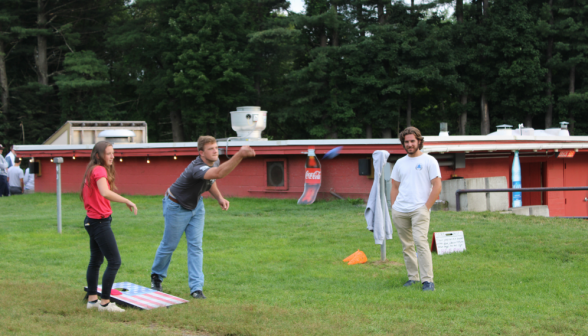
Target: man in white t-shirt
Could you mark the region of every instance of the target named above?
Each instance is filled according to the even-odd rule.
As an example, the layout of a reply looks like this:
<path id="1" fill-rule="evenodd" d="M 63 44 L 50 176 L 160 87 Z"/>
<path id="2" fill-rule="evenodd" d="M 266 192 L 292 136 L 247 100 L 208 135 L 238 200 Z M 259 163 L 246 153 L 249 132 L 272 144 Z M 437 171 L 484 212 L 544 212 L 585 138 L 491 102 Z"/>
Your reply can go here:
<path id="1" fill-rule="evenodd" d="M 8 180 L 10 191 L 10 195 L 22 194 L 24 189 L 24 183 L 23 179 L 24 175 L 22 169 L 20 168 L 21 158 L 16 156 L 14 160 L 14 165 L 8 169 Z"/>
<path id="2" fill-rule="evenodd" d="M 408 127 L 399 134 L 400 141 L 408 155 L 398 160 L 394 166 L 391 176 L 392 182 L 391 200 L 392 206 L 392 219 L 403 247 L 403 253 L 409 280 L 404 284 L 405 288 L 415 283 L 421 281 L 423 285 L 422 291 L 434 291 L 432 259 L 428 241 L 428 234 L 430 218 L 430 210 L 441 192 L 441 177 L 439 165 L 435 158 L 421 151 L 423 147 L 424 140 L 419 130 L 414 127 Z"/>

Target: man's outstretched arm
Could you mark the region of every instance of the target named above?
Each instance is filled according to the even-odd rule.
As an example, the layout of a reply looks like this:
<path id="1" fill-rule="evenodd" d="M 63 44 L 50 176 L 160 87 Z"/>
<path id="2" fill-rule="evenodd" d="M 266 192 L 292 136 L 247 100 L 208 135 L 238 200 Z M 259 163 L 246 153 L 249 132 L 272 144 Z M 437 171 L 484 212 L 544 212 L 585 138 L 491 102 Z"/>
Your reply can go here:
<path id="1" fill-rule="evenodd" d="M 207 170 L 203 178 L 207 180 L 218 179 L 222 179 L 235 169 L 242 160 L 246 158 L 255 156 L 255 151 L 249 146 L 243 146 L 232 158 L 222 164 L 218 167 L 214 167 Z"/>

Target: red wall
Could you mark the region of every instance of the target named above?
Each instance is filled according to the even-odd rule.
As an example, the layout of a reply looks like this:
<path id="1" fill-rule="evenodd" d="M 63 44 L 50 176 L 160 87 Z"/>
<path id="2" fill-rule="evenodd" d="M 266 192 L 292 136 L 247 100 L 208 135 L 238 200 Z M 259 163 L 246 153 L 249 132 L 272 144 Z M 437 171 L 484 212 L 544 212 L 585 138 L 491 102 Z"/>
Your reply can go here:
<path id="1" fill-rule="evenodd" d="M 588 186 L 588 153 L 576 153 L 574 157 L 565 159 L 557 158 L 555 155 L 548 158 L 545 163 L 544 174 L 545 187 L 573 187 Z M 588 202 L 583 201 L 588 195 L 588 191 L 551 191 L 544 193 L 544 202 L 549 206 L 550 216 L 588 216 Z"/>
<path id="2" fill-rule="evenodd" d="M 150 157 L 150 163 L 146 164 L 146 158 L 134 157 L 125 157 L 121 163 L 117 157 L 115 163 L 117 192 L 125 194 L 136 195 L 154 195 L 163 194 L 168 186 L 172 184 L 190 162 L 194 158 L 182 157 L 178 157 L 176 161 L 171 157 Z M 61 165 L 62 169 L 62 192 L 79 192 L 88 162 L 88 158 L 78 158 L 74 160 L 70 157 L 64 157 L 64 163 Z M 35 177 L 35 189 L 39 192 L 55 192 L 56 188 L 56 165 L 46 158 L 35 160 L 41 162 L 41 168 L 42 176 Z"/>
<path id="3" fill-rule="evenodd" d="M 453 174 L 465 178 L 478 178 L 485 177 L 506 176 L 508 185 L 510 185 L 510 166 L 513 159 L 507 158 L 503 158 L 499 159 L 466 159 L 466 168 L 456 169 L 452 167 L 441 167 L 442 180 L 448 180 Z"/>
<path id="4" fill-rule="evenodd" d="M 543 162 L 526 162 L 522 161 L 521 164 L 521 176 L 524 177 L 521 182 L 522 188 L 538 188 L 543 186 L 543 181 L 542 177 L 543 173 Z M 543 205 L 542 192 L 522 192 L 522 206 L 539 205 Z"/>
<path id="5" fill-rule="evenodd" d="M 575 158 L 565 159 L 561 159 L 564 163 L 564 185 L 568 187 L 581 186 L 588 186 L 588 153 L 576 153 Z M 588 191 L 564 191 L 565 216 L 588 216 L 588 201 L 584 201 L 588 198 Z"/>
<path id="6" fill-rule="evenodd" d="M 306 155 L 289 155 L 285 156 L 260 156 L 242 161 L 238 167 L 228 176 L 216 182 L 225 197 L 235 197 L 300 198 L 304 188 L 304 167 L 306 160 Z M 180 157 L 176 160 L 171 157 L 150 157 L 150 163 L 146 164 L 146 158 L 138 157 L 125 157 L 121 163 L 116 158 L 115 165 L 117 174 L 116 183 L 119 193 L 134 195 L 162 195 L 165 191 L 177 178 L 194 157 Z M 331 197 L 331 190 L 344 197 L 367 199 L 374 179 L 359 175 L 358 160 L 371 157 L 367 155 L 341 155 L 333 160 L 325 160 L 321 162 L 322 172 L 322 181 L 319 197 Z M 450 167 L 441 167 L 442 179 L 447 180 L 454 174 L 467 178 L 498 176 L 506 176 L 510 184 L 510 163 L 508 159 L 467 160 L 465 169 L 454 169 Z M 79 158 L 73 161 L 71 157 L 65 157 L 62 166 L 62 192 L 79 192 L 83 176 L 88 162 L 88 158 Z M 286 159 L 288 190 L 271 190 L 266 188 L 265 163 L 269 159 Z M 36 160 L 41 161 L 42 176 L 36 178 L 36 190 L 40 192 L 55 192 L 55 165 L 46 158 Z M 221 162 L 227 161 L 223 155 Z"/>
<path id="7" fill-rule="evenodd" d="M 260 156 L 242 161 L 238 167 L 228 176 L 217 182 L 223 196 L 236 197 L 299 198 L 304 190 L 304 167 L 306 160 L 306 155 L 289 155 L 287 156 Z M 133 195 L 162 195 L 165 191 L 177 178 L 195 157 L 180 157 L 176 160 L 171 157 L 150 157 L 150 163 L 146 164 L 146 158 L 132 157 L 125 157 L 122 162 L 115 160 L 117 193 Z M 333 160 L 326 160 L 322 162 L 322 182 L 319 197 L 325 198 L 332 197 L 330 193 L 331 189 L 343 197 L 356 198 L 367 198 L 374 179 L 358 175 L 358 159 L 370 157 L 365 155 L 342 155 Z M 74 160 L 70 157 L 65 157 L 62 166 L 62 192 L 79 192 L 82 181 L 88 161 L 87 157 Z M 266 159 L 286 159 L 289 189 L 277 191 L 265 188 L 266 183 L 265 164 Z M 46 158 L 36 159 L 41 162 L 42 175 L 35 180 L 37 192 L 56 192 L 55 164 Z M 226 161 L 226 157 L 221 157 L 221 163 Z"/>
<path id="8" fill-rule="evenodd" d="M 300 198 L 304 189 L 304 167 L 306 160 L 306 155 L 289 155 L 287 156 L 258 156 L 253 159 L 244 160 L 230 175 L 217 182 L 223 195 L 231 197 L 256 197 L 279 198 Z M 374 180 L 364 176 L 359 176 L 359 170 L 358 159 L 370 157 L 365 155 L 342 155 L 333 160 L 325 160 L 321 162 L 322 177 L 321 186 L 318 198 L 329 198 L 334 197 L 330 194 L 331 190 L 344 197 L 353 198 L 362 198 L 366 200 Z M 269 159 L 286 159 L 287 170 L 288 190 L 273 190 L 266 188 L 265 161 Z"/>
<path id="9" fill-rule="evenodd" d="M 220 190 L 225 197 L 250 197 L 298 199 L 301 195 L 304 187 L 304 166 L 307 156 L 301 155 L 261 155 L 243 161 L 229 176 L 217 181 Z M 115 161 L 118 192 L 131 195 L 162 195 L 195 157 L 191 156 L 179 156 L 176 161 L 170 156 L 152 157 L 147 165 L 145 157 L 125 157 L 123 162 Z M 588 186 L 588 153 L 576 153 L 575 157 L 570 159 L 559 159 L 554 156 L 548 157 L 521 158 L 521 165 L 530 171 L 523 175 L 523 187 L 543 186 L 548 187 L 575 186 Z M 358 175 L 358 159 L 371 157 L 363 154 L 347 154 L 339 156 L 335 159 L 322 161 L 322 182 L 319 198 L 332 198 L 331 190 L 346 198 L 360 198 L 367 199 L 374 179 Z M 449 179 L 452 174 L 467 178 L 506 176 L 508 185 L 511 183 L 510 175 L 512 160 L 512 154 L 509 158 L 495 159 L 467 159 L 465 168 L 441 167 L 442 180 Z M 588 195 L 588 191 L 560 192 L 555 191 L 543 193 L 543 203 L 549 206 L 550 216 L 588 216 L 588 202 L 583 201 Z M 64 157 L 65 162 L 62 166 L 62 192 L 79 192 L 88 159 L 83 157 L 73 161 L 71 157 Z M 285 159 L 286 165 L 288 190 L 271 190 L 266 187 L 265 164 L 268 159 Z M 42 175 L 35 180 L 36 190 L 40 192 L 55 192 L 55 164 L 50 162 L 48 158 L 40 158 Z M 531 204 L 537 204 L 541 198 L 539 193 L 526 199 Z M 223 155 L 221 162 L 226 161 Z"/>

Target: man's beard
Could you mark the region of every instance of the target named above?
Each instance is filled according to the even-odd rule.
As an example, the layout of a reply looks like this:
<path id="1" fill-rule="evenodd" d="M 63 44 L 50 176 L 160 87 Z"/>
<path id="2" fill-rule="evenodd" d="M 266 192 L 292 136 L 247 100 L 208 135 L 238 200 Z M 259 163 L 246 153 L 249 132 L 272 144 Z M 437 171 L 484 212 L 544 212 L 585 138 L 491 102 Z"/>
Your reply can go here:
<path id="1" fill-rule="evenodd" d="M 416 153 L 416 152 L 418 149 L 418 147 L 411 147 L 413 148 L 408 149 L 410 148 L 405 148 L 405 150 L 408 154 L 412 154 Z"/>

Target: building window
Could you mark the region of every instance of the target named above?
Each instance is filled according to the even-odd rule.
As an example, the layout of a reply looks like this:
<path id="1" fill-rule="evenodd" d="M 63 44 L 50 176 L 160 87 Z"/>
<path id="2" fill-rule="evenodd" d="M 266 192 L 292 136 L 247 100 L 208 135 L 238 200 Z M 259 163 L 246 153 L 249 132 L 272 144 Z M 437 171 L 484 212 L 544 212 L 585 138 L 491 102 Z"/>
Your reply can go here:
<path id="1" fill-rule="evenodd" d="M 266 159 L 265 162 L 266 188 L 272 190 L 287 190 L 288 188 L 287 159 Z"/>

